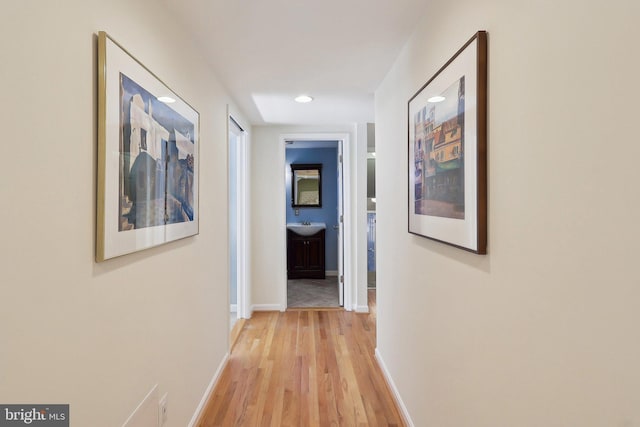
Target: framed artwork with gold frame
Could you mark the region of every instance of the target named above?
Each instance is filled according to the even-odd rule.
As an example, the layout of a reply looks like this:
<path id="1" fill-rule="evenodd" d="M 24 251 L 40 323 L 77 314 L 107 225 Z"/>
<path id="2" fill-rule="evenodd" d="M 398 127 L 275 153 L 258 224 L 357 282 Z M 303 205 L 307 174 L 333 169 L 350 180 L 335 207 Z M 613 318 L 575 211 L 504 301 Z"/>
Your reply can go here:
<path id="1" fill-rule="evenodd" d="M 100 31 L 98 38 L 98 153 L 96 260 L 101 261 L 152 247 L 197 234 L 199 229 L 198 196 L 199 136 L 199 114 L 155 75 L 106 33 Z"/>

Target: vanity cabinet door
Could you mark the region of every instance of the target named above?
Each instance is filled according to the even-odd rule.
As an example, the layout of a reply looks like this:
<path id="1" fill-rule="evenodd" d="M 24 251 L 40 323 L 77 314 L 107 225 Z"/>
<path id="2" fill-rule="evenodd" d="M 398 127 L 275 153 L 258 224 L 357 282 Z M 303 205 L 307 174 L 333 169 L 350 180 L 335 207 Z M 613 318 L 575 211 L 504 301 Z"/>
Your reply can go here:
<path id="1" fill-rule="evenodd" d="M 325 279 L 325 230 L 320 231 L 314 235 L 310 236 L 301 236 L 289 230 L 287 231 L 287 253 L 288 279 L 312 278 L 321 279 Z"/>
<path id="2" fill-rule="evenodd" d="M 324 271 L 324 260 L 325 256 L 324 239 L 324 231 L 317 234 L 322 234 L 322 237 L 317 235 L 311 236 L 307 238 L 307 269 L 315 271 Z"/>
<path id="3" fill-rule="evenodd" d="M 308 265 L 307 258 L 307 245 L 306 239 L 291 232 L 289 232 L 288 251 L 288 269 L 290 272 L 295 271 L 300 272 L 306 270 Z"/>

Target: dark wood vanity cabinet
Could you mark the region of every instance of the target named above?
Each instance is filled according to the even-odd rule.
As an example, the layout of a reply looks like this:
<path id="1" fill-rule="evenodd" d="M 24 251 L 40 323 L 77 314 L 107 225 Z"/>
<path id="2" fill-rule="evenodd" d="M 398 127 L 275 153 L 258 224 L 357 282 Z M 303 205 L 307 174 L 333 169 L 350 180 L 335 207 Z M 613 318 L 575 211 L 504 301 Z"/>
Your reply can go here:
<path id="1" fill-rule="evenodd" d="M 311 236 L 302 236 L 290 230 L 287 230 L 287 249 L 288 279 L 297 279 L 306 278 L 325 279 L 325 231 L 324 229 Z"/>

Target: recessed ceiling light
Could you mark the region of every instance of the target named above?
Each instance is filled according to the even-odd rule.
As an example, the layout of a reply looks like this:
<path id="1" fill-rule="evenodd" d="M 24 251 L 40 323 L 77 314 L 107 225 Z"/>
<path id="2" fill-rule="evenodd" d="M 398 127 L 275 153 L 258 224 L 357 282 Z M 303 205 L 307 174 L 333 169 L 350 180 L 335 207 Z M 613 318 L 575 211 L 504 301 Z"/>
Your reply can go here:
<path id="1" fill-rule="evenodd" d="M 441 96 L 434 96 L 426 100 L 430 103 L 436 103 L 441 102 L 445 100 L 445 97 Z"/>
<path id="2" fill-rule="evenodd" d="M 306 95 L 300 95 L 295 98 L 295 101 L 299 103 L 308 103 L 312 101 L 314 99 L 310 96 Z"/>
<path id="3" fill-rule="evenodd" d="M 165 103 L 173 103 L 177 101 L 173 98 L 168 96 L 161 96 L 157 98 L 158 100 L 159 101 Z"/>

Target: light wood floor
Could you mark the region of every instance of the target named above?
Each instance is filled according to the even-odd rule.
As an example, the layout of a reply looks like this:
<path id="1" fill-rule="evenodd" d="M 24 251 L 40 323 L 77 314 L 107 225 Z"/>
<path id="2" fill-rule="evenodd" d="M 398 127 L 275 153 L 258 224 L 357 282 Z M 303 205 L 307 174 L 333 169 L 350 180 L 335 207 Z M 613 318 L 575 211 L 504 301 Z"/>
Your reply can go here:
<path id="1" fill-rule="evenodd" d="M 225 368 L 198 424 L 199 427 L 220 426 L 289 426 L 294 427 L 319 426 L 403 426 L 400 416 L 374 357 L 375 339 L 375 291 L 369 291 L 371 314 L 359 314 L 338 310 L 295 310 L 284 312 L 257 312 L 246 322 Z"/>

